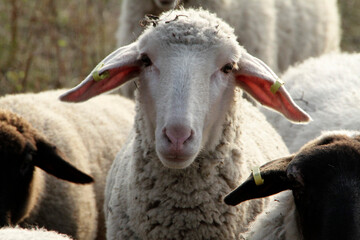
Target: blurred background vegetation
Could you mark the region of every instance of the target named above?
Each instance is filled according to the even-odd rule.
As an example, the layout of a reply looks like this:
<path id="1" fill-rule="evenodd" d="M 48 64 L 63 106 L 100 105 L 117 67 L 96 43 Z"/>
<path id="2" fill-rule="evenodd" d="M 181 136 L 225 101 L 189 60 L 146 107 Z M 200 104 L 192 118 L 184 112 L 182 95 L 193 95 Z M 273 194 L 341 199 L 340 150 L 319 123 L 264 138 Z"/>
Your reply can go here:
<path id="1" fill-rule="evenodd" d="M 31 91 L 35 92 L 50 89 L 75 86 L 92 70 L 95 65 L 116 47 L 115 34 L 118 16 L 120 11 L 121 0 L 64 0 L 60 1 L 52 0 L 0 0 L 0 96 L 8 93 L 27 92 Z M 360 0 L 338 0 L 342 19 L 343 34 L 342 39 L 342 49 L 346 51 L 360 51 Z"/>
<path id="2" fill-rule="evenodd" d="M 60 1 L 54 0 L 0 0 L 0 95 L 8 93 L 32 91 L 36 92 L 49 89 L 73 86 L 84 78 L 98 62 L 115 48 L 115 33 L 117 25 L 117 19 L 120 9 L 120 0 L 64 0 Z"/>

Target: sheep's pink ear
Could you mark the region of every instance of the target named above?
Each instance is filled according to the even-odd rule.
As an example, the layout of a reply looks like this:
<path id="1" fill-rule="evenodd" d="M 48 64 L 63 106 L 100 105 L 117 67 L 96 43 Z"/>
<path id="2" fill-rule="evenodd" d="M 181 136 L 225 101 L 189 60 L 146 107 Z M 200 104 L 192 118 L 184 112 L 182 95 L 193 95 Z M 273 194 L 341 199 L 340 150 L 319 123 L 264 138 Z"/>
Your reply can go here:
<path id="1" fill-rule="evenodd" d="M 109 55 L 101 62 L 98 65 L 79 85 L 60 96 L 61 101 L 74 102 L 78 102 L 85 101 L 99 94 L 109 91 L 118 87 L 127 81 L 133 78 L 139 74 L 141 66 L 138 56 L 137 44 L 135 43 L 122 47 L 118 49 Z"/>
<path id="2" fill-rule="evenodd" d="M 244 53 L 238 63 L 238 69 L 235 73 L 236 83 L 264 106 L 271 108 L 281 113 L 290 120 L 296 122 L 307 122 L 311 120 L 310 116 L 297 105 L 293 100 L 285 88 L 280 82 L 279 79 L 273 71 L 263 62 L 247 53 Z"/>
<path id="3" fill-rule="evenodd" d="M 291 188 L 291 183 L 287 176 L 287 167 L 294 157 L 293 155 L 286 157 L 271 161 L 260 167 L 260 175 L 264 182 L 260 185 L 256 185 L 253 174 L 250 175 L 247 180 L 238 187 L 224 198 L 224 202 L 229 205 L 233 205 L 234 206 L 242 202 L 253 199 L 266 197 L 280 192 Z"/>

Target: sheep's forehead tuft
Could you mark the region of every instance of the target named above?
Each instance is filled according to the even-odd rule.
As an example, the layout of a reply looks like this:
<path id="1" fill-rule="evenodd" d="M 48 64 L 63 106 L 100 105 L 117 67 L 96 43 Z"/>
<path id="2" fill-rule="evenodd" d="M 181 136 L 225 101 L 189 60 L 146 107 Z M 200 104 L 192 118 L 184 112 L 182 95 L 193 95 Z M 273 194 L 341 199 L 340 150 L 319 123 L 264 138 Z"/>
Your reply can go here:
<path id="1" fill-rule="evenodd" d="M 212 46 L 215 44 L 223 44 L 227 42 L 231 44 L 237 44 L 236 37 L 233 29 L 226 23 L 215 15 L 204 10 L 198 9 L 188 9 L 186 10 L 179 10 L 166 12 L 162 14 L 156 24 L 149 26 L 143 35 L 151 35 L 164 42 L 170 43 L 192 45 L 201 45 L 205 47 Z"/>

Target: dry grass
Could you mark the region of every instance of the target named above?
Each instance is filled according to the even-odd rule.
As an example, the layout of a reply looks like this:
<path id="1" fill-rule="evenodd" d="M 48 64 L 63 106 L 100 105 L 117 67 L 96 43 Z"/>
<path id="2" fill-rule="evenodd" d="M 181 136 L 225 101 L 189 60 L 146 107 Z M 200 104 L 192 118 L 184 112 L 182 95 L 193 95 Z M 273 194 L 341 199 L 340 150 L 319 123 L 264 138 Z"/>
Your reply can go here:
<path id="1" fill-rule="evenodd" d="M 120 0 L 78 0 L 74 1 L 66 0 L 61 1 L 51 0 L 1 0 L 0 5 L 0 94 L 32 91 L 36 92 L 49 89 L 74 86 L 83 79 L 100 60 L 115 48 L 115 31 L 117 27 L 117 19 L 120 9 Z M 341 12 L 343 16 L 343 36 L 342 49 L 349 51 L 360 51 L 360 25 L 358 24 L 360 16 L 360 0 L 339 0 Z"/>
<path id="2" fill-rule="evenodd" d="M 0 4 L 0 94 L 18 92 L 35 91 L 72 86 L 81 81 L 101 59 L 115 48 L 114 32 L 117 26 L 117 16 L 119 12 L 120 0 L 81 0 L 71 1 L 41 0 L 2 0 Z"/>
<path id="3" fill-rule="evenodd" d="M 338 0 L 339 4 L 340 11 L 342 16 L 342 32 L 343 30 L 341 47 L 345 51 L 353 52 L 354 51 L 360 52 L 360 23 L 359 25 L 360 19 L 360 0 Z"/>

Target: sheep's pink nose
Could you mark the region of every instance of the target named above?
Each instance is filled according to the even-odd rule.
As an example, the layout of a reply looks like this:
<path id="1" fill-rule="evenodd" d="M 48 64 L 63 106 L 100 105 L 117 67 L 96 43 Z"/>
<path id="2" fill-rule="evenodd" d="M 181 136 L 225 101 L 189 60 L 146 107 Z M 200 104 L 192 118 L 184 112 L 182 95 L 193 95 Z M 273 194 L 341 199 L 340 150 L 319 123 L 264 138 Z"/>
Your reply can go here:
<path id="1" fill-rule="evenodd" d="M 163 132 L 165 136 L 175 149 L 173 149 L 177 151 L 182 149 L 187 140 L 191 139 L 191 138 L 193 134 L 193 130 L 189 127 L 174 125 L 176 126 L 170 126 L 166 128 L 163 129 Z"/>

